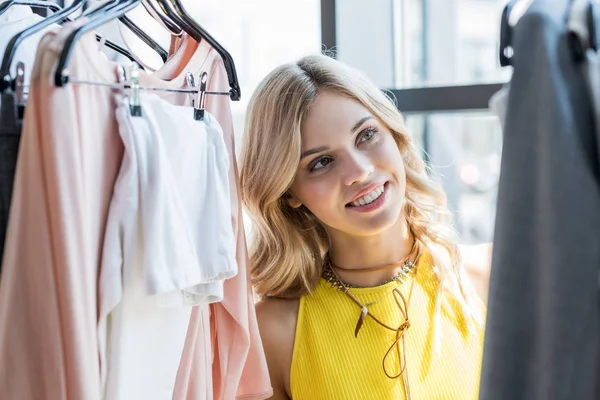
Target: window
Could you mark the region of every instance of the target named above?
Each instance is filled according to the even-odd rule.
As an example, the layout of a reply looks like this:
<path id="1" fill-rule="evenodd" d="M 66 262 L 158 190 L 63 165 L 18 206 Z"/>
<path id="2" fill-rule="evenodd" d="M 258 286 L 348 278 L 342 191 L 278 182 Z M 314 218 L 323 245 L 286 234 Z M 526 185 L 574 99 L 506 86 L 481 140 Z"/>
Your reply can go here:
<path id="1" fill-rule="evenodd" d="M 383 89 L 388 89 L 397 97 L 399 109 L 405 114 L 408 128 L 421 145 L 435 177 L 445 188 L 448 198 L 448 206 L 455 214 L 456 227 L 464 244 L 492 241 L 502 136 L 498 120 L 487 109 L 488 99 L 510 78 L 511 70 L 498 66 L 498 38 L 501 12 L 507 0 L 392 0 L 376 2 L 322 0 L 322 30 L 325 47 L 336 49 L 338 59 L 361 70 Z"/>
<path id="2" fill-rule="evenodd" d="M 435 179 L 442 184 L 447 196 L 448 207 L 454 214 L 456 227 L 460 234 L 462 244 L 474 244 L 492 241 L 494 224 L 497 184 L 499 176 L 502 133 L 497 118 L 487 111 L 444 114 L 411 114 L 407 116 L 406 121 L 408 128 L 421 148 L 426 149 L 425 158 L 432 168 Z"/>

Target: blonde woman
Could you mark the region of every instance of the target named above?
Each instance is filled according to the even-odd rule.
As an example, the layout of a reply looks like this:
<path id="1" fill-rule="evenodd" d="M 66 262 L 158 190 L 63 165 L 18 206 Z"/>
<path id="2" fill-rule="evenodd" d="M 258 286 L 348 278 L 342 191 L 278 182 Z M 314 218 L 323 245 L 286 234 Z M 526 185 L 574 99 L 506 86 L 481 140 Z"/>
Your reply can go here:
<path id="1" fill-rule="evenodd" d="M 260 85 L 250 102 L 241 157 L 241 181 L 243 200 L 254 221 L 251 249 L 252 280 L 261 299 L 256 309 L 274 391 L 273 399 L 315 400 L 342 399 L 477 399 L 483 341 L 484 305 L 465 273 L 441 188 L 429 178 L 426 167 L 403 122 L 403 118 L 390 99 L 357 71 L 325 56 L 311 56 L 273 70 Z M 471 263 L 485 273 L 486 258 Z"/>

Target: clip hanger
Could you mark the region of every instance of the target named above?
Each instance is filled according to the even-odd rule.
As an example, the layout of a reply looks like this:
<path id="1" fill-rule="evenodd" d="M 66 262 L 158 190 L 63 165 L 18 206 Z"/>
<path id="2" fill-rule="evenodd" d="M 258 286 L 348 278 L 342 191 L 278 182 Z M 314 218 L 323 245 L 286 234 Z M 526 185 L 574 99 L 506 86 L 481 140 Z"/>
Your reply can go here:
<path id="1" fill-rule="evenodd" d="M 125 68 L 119 65 L 117 71 L 119 82 L 117 83 L 85 80 L 70 77 L 69 82 L 76 84 L 96 85 L 106 87 L 123 91 L 125 96 L 129 99 L 130 109 L 132 116 L 142 116 L 142 111 L 140 93 L 141 90 L 148 91 L 191 94 L 197 97 L 191 101 L 194 109 L 194 118 L 197 120 L 203 120 L 205 113 L 206 96 L 211 95 L 228 96 L 232 95 L 230 91 L 207 91 L 208 73 L 202 72 L 199 76 L 199 83 L 197 87 L 194 77 L 189 73 L 186 77 L 188 89 L 177 88 L 151 87 L 144 86 L 140 86 L 139 78 L 140 66 L 134 63 L 129 68 L 129 77 L 125 76 Z"/>
<path id="2" fill-rule="evenodd" d="M 121 84 L 126 84 L 127 82 L 127 75 L 126 70 L 124 66 L 120 64 L 117 65 L 117 70 L 118 82 Z"/>
<path id="3" fill-rule="evenodd" d="M 130 111 L 132 116 L 142 116 L 142 113 L 140 97 L 139 72 L 139 66 L 135 62 L 131 64 L 130 71 L 130 77 L 131 81 L 130 86 Z"/>
<path id="4" fill-rule="evenodd" d="M 190 89 L 194 89 L 196 87 L 195 80 L 195 79 L 192 73 L 191 72 L 187 72 L 186 75 L 186 80 L 187 84 Z"/>
<path id="5" fill-rule="evenodd" d="M 196 84 L 195 79 L 193 73 L 189 72 L 187 72 L 186 75 L 186 82 L 189 89 L 194 91 L 195 94 Z M 191 101 L 191 105 L 193 108 L 195 104 L 195 100 L 193 97 Z"/>
<path id="6" fill-rule="evenodd" d="M 25 64 L 22 62 L 18 62 L 16 68 L 16 77 L 14 81 L 15 103 L 17 106 L 18 118 L 23 119 L 24 117 L 26 100 L 25 95 L 25 78 L 24 80 L 25 72 Z"/>
<path id="7" fill-rule="evenodd" d="M 589 33 L 589 40 L 590 46 L 593 50 L 597 52 L 600 47 L 600 32 L 598 29 L 597 24 L 600 23 L 598 12 L 598 5 L 596 1 L 591 1 L 588 5 L 586 19 L 587 24 Z"/>
<path id="8" fill-rule="evenodd" d="M 17 105 L 25 105 L 24 85 L 25 86 L 24 80 L 25 70 L 25 64 L 22 62 L 18 62 L 16 68 L 16 77 L 14 81 L 14 88 Z"/>
<path id="9" fill-rule="evenodd" d="M 207 72 L 202 72 L 199 78 L 200 80 L 197 100 L 195 101 L 194 108 L 194 119 L 200 121 L 204 120 L 205 108 L 206 91 L 207 81 Z"/>

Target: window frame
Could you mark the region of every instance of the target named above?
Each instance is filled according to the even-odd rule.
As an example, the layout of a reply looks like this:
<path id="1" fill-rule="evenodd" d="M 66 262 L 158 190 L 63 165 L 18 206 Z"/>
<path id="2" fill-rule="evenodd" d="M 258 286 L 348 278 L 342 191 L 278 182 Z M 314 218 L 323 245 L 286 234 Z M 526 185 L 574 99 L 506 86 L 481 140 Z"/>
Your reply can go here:
<path id="1" fill-rule="evenodd" d="M 489 110 L 489 101 L 492 95 L 502 88 L 505 82 L 466 85 L 438 86 L 423 86 L 407 88 L 381 88 L 394 95 L 397 101 L 397 106 L 404 114 L 413 113 L 424 114 L 455 112 L 463 112 Z M 336 50 L 336 0 L 321 0 L 321 41 L 323 48 L 329 50 Z"/>

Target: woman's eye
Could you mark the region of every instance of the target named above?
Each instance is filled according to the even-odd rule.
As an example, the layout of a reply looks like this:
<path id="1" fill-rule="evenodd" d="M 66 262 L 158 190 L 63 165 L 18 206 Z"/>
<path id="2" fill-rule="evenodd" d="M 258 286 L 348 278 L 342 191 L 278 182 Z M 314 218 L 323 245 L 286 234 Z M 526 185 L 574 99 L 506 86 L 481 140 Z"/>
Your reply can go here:
<path id="1" fill-rule="evenodd" d="M 378 131 L 376 128 L 375 128 L 369 127 L 371 128 L 366 128 L 361 134 L 358 141 L 360 143 L 367 142 L 374 139 Z"/>
<path id="2" fill-rule="evenodd" d="M 313 162 L 309 167 L 309 169 L 312 173 L 312 171 L 316 171 L 324 168 L 330 163 L 333 161 L 331 157 L 321 157 Z"/>

